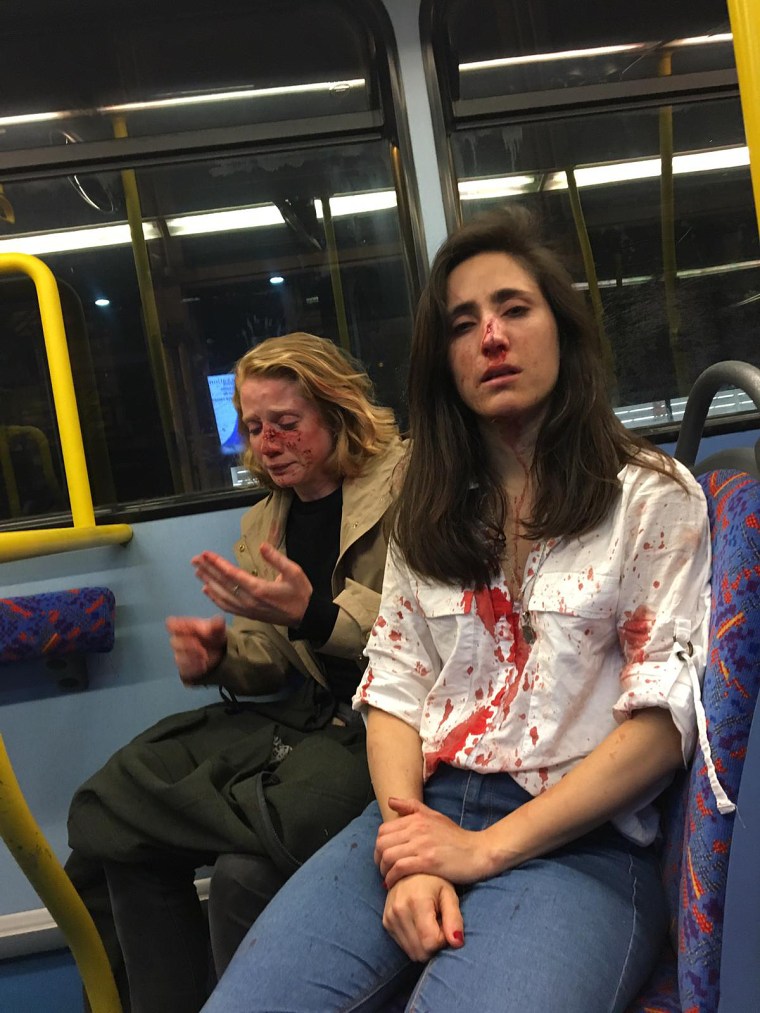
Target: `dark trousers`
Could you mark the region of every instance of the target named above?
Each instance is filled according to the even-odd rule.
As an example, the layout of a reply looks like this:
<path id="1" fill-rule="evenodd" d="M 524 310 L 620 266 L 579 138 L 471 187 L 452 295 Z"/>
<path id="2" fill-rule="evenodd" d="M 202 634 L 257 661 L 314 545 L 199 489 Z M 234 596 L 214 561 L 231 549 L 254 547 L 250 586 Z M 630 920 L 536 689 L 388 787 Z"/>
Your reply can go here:
<path id="1" fill-rule="evenodd" d="M 269 858 L 252 855 L 220 855 L 211 879 L 207 919 L 194 886 L 194 869 L 179 863 L 173 865 L 106 863 L 99 871 L 73 854 L 66 867 L 93 918 L 104 943 L 125 1013 L 198 1013 L 245 934 L 286 879 Z M 135 969 L 130 979 L 126 968 Z"/>
<path id="2" fill-rule="evenodd" d="M 333 724 L 336 701 L 316 683 L 307 683 L 284 701 L 231 710 L 219 704 L 163 720 L 122 749 L 77 792 L 70 809 L 69 836 L 73 853 L 66 868 L 103 937 L 125 1009 L 137 1013 L 194 1013 L 203 1005 L 213 979 L 208 928 L 193 885 L 195 869 L 216 863 L 210 899 L 211 943 L 217 968 L 223 970 L 247 930 L 285 880 L 306 858 L 361 811 L 370 796 L 363 727 Z"/>
<path id="3" fill-rule="evenodd" d="M 236 854 L 220 855 L 215 865 L 211 881 L 208 908 L 208 920 L 213 960 L 216 976 L 220 977 L 233 957 L 246 933 L 284 882 L 286 878 L 270 859 L 254 855 Z"/>

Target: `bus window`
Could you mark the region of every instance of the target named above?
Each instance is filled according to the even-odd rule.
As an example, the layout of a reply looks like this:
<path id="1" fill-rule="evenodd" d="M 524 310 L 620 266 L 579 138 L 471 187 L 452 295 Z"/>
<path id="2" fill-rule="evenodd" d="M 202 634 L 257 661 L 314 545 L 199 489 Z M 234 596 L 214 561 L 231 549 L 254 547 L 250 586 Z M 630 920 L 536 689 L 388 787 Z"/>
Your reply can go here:
<path id="1" fill-rule="evenodd" d="M 0 109 L 0 177 L 6 214 L 0 224 L 0 252 L 34 253 L 49 265 L 70 297 L 63 301 L 95 508 L 123 515 L 152 508 L 187 510 L 189 499 L 249 488 L 227 402 L 230 370 L 246 350 L 265 337 L 303 329 L 331 338 L 360 358 L 375 382 L 379 398 L 402 413 L 405 369 L 419 259 L 398 152 L 404 138 L 374 7 L 328 0 L 241 5 L 229 0 L 213 8 L 190 4 L 179 16 L 169 5 L 154 2 L 144 20 L 121 5 L 79 5 L 30 24 L 32 6 L 10 3 L 9 29 L 30 67 L 40 66 L 34 89 L 5 88 Z M 41 334 L 32 299 L 18 303 L 23 282 L 14 283 L 14 298 L 0 302 L 3 405 L 0 426 L 36 426 L 50 446 L 55 488 L 24 460 L 29 440 L 15 435 L 0 476 L 0 521 L 65 511 L 60 451 L 51 407 Z M 71 59 L 97 52 L 85 95 L 73 87 L 81 78 L 45 47 L 58 30 Z M 1 77 L 12 82 L 11 66 L 5 64 Z"/>
<path id="2" fill-rule="evenodd" d="M 578 284 L 588 290 L 605 335 L 619 417 L 629 426 L 655 431 L 678 424 L 691 383 L 708 364 L 730 357 L 760 363 L 754 336 L 758 328 L 756 227 L 746 147 L 726 7 L 720 0 L 705 0 L 689 5 L 611 5 L 588 0 L 567 9 L 549 3 L 499 4 L 484 0 L 465 6 L 452 0 L 429 12 L 440 92 L 447 120 L 458 216 L 465 219 L 507 201 L 518 200 L 539 210 L 553 233 L 567 236 L 567 253 Z M 712 414 L 745 414 L 751 405 L 733 394 L 715 403 Z"/>
<path id="3" fill-rule="evenodd" d="M 378 75 L 371 59 L 368 30 L 336 0 L 259 0 L 253 5 L 230 0 L 210 5 L 200 0 L 187 0 L 180 5 L 142 0 L 125 5 L 114 0 L 83 0 L 59 13 L 45 0 L 9 0 L 4 6 L 3 108 L 0 114 L 0 151 L 114 138 L 114 117 L 126 121 L 126 137 L 155 136 L 177 131 L 192 131 L 363 114 L 365 124 L 372 121 L 369 113 L 380 108 Z"/>

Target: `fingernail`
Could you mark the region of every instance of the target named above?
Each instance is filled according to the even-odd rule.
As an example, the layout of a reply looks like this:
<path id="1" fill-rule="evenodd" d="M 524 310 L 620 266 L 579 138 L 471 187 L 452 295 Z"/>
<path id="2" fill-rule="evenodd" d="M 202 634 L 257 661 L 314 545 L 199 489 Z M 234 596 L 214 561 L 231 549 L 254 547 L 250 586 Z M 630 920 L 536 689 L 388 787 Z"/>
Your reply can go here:
<path id="1" fill-rule="evenodd" d="M 383 886 L 385 890 L 388 890 L 389 888 L 387 883 L 384 879 L 383 882 Z"/>
<path id="2" fill-rule="evenodd" d="M 464 941 L 464 937 L 462 932 L 460 931 L 456 931 L 453 933 L 454 939 L 458 942 L 463 943 Z"/>

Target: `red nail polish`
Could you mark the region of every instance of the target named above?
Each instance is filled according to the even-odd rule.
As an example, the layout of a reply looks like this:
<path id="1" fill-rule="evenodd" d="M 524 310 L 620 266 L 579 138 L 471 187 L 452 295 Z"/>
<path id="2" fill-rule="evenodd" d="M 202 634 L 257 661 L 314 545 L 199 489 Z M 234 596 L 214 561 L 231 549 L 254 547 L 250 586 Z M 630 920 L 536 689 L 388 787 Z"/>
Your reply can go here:
<path id="1" fill-rule="evenodd" d="M 383 886 L 385 890 L 388 890 L 389 888 L 387 883 L 384 879 L 383 882 Z"/>
<path id="2" fill-rule="evenodd" d="M 460 931 L 456 931 L 453 933 L 454 939 L 458 942 L 463 943 L 464 941 L 464 937 L 462 932 Z"/>

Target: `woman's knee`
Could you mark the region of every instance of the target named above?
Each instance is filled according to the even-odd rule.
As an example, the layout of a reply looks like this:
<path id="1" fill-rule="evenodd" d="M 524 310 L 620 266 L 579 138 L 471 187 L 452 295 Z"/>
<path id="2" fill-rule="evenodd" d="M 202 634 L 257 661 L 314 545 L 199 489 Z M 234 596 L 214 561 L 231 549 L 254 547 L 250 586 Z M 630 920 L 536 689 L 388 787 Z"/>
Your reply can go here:
<path id="1" fill-rule="evenodd" d="M 243 907 L 259 907 L 253 920 L 283 884 L 286 878 L 268 857 L 244 854 L 223 854 L 217 858 L 211 878 L 209 898 L 209 908 L 210 918 L 215 915 L 224 916 L 230 909 L 235 911 Z"/>
<path id="2" fill-rule="evenodd" d="M 209 930 L 216 973 L 220 976 L 228 965 L 244 936 L 285 881 L 285 877 L 268 857 L 244 854 L 223 854 L 217 859 L 211 879 L 208 907 Z"/>

